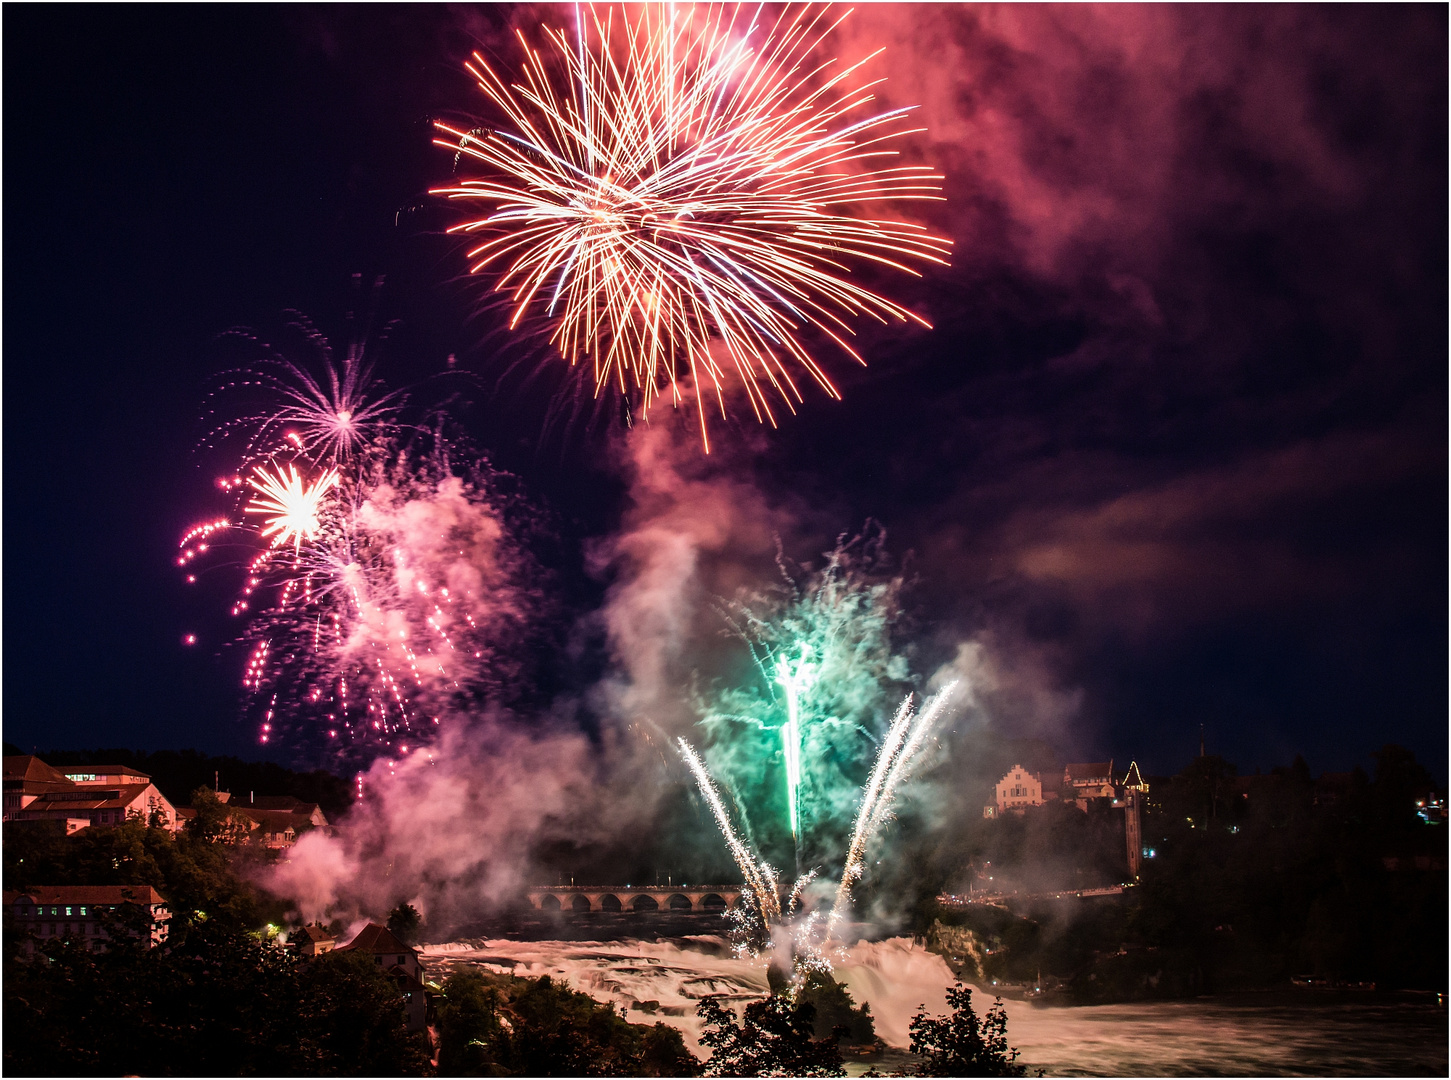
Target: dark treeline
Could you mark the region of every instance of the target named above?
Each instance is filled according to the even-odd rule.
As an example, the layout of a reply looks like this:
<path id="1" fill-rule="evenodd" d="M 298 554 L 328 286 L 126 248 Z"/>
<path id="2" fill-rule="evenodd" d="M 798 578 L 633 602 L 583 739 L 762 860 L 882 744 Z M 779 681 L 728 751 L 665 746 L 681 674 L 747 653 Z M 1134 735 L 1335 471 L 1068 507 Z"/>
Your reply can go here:
<path id="1" fill-rule="evenodd" d="M 914 846 L 908 857 L 919 870 L 913 923 L 964 971 L 1001 985 L 1046 986 L 1080 1002 L 1166 997 L 1288 985 L 1298 976 L 1327 985 L 1373 983 L 1380 989 L 1445 989 L 1447 981 L 1447 826 L 1420 806 L 1435 790 L 1432 778 L 1405 749 L 1388 745 L 1375 755 L 1375 770 L 1313 778 L 1304 761 L 1245 778 L 1219 756 L 1200 757 L 1172 778 L 1152 778 L 1143 820 L 1144 858 L 1139 885 L 1119 896 L 1096 899 L 1011 899 L 944 911 L 935 900 L 938 891 L 1030 894 L 1095 886 L 1127 878 L 1123 811 L 1047 806 L 984 821 Z"/>
<path id="2" fill-rule="evenodd" d="M 249 794 L 288 796 L 318 804 L 331 822 L 341 817 L 353 802 L 350 782 L 324 770 L 298 772 L 269 761 L 245 761 L 232 756 L 212 756 L 193 750 L 147 752 L 120 748 L 104 748 L 93 750 L 41 750 L 35 755 L 55 768 L 82 765 L 117 765 L 131 768 L 150 776 L 154 784 L 173 805 L 186 806 L 194 789 L 218 784 L 221 791 L 230 791 L 235 799 L 245 801 Z M 6 757 L 27 752 L 6 742 L 4 752 Z"/>

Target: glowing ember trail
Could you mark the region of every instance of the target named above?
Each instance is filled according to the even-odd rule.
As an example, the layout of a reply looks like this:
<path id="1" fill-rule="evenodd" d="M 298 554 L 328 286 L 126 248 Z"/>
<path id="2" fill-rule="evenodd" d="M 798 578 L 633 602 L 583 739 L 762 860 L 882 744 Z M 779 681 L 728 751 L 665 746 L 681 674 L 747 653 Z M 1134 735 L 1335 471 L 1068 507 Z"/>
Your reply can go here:
<path id="1" fill-rule="evenodd" d="M 512 307 L 511 329 L 530 313 L 551 323 L 551 342 L 571 365 L 591 361 L 596 395 L 612 382 L 622 393 L 640 392 L 644 410 L 666 388 L 674 405 L 692 391 L 707 452 L 707 398 L 724 414 L 727 390 L 743 390 L 757 419 L 775 425 L 774 401 L 794 412 L 803 376 L 835 398 L 839 393 L 807 345 L 821 336 L 864 364 L 847 340 L 857 317 L 930 325 L 922 317 L 866 288 L 851 277 L 851 264 L 870 263 L 919 276 L 912 262 L 945 263 L 952 243 L 914 223 L 855 213 L 864 206 L 937 199 L 942 177 L 926 166 L 902 164 L 893 140 L 919 130 L 905 127 L 908 108 L 872 113 L 874 81 L 860 82 L 864 60 L 849 65 L 818 55 L 840 19 L 814 5 L 788 5 L 773 15 L 761 6 L 648 4 L 625 10 L 577 10 L 573 41 L 559 28 L 547 28 L 542 50 L 518 34 L 525 58 L 519 83 L 497 73 L 477 52 L 467 68 L 501 115 L 494 125 L 463 131 L 439 122 L 439 143 L 485 171 L 433 193 L 487 205 L 487 212 L 450 230 L 483 237 L 467 254 L 472 273 L 488 270 Z"/>

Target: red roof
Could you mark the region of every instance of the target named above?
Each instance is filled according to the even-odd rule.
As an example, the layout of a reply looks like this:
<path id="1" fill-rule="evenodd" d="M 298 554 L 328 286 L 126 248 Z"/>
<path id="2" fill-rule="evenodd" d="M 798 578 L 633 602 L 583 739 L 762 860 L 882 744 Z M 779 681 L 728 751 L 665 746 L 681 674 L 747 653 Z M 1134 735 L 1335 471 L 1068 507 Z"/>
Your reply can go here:
<path id="1" fill-rule="evenodd" d="M 290 828 L 295 830 L 299 823 L 298 817 L 285 811 L 256 809 L 246 804 L 231 804 L 232 813 L 245 817 L 256 823 L 269 833 L 280 833 Z M 305 817 L 300 824 L 307 824 Z"/>
<path id="2" fill-rule="evenodd" d="M 1067 765 L 1065 771 L 1069 781 L 1079 781 L 1112 778 L 1112 760 L 1106 762 L 1088 763 L 1072 763 Z"/>
<path id="3" fill-rule="evenodd" d="M 104 905 L 130 903 L 167 905 L 165 898 L 151 886 L 143 885 L 122 886 L 116 885 L 102 886 L 42 886 L 21 890 L 4 890 L 3 901 L 7 906 L 24 897 L 37 904 L 83 904 Z"/>
<path id="4" fill-rule="evenodd" d="M 315 943 L 321 943 L 335 940 L 334 935 L 323 926 L 319 924 L 306 924 L 292 934 L 290 940 L 294 943 L 310 942 Z"/>
<path id="5" fill-rule="evenodd" d="M 404 953 L 414 951 L 405 945 L 386 927 L 371 923 L 366 926 L 346 945 L 337 947 L 334 951 L 343 951 L 356 950 L 371 954 Z"/>
<path id="6" fill-rule="evenodd" d="M 60 772 L 33 755 L 4 756 L 3 763 L 3 776 L 6 786 L 12 788 L 17 785 L 22 785 L 26 793 L 35 793 L 54 788 L 68 788 L 76 786 Z"/>
<path id="7" fill-rule="evenodd" d="M 129 775 L 150 779 L 150 775 L 134 768 L 122 765 L 78 765 L 62 766 L 61 771 L 82 774 L 94 774 L 98 776 L 106 776 Z"/>
<path id="8" fill-rule="evenodd" d="M 121 809 L 130 806 L 152 786 L 148 783 L 143 783 L 105 787 L 94 787 L 87 785 L 75 785 L 67 790 L 42 794 L 22 812 L 112 809 Z"/>

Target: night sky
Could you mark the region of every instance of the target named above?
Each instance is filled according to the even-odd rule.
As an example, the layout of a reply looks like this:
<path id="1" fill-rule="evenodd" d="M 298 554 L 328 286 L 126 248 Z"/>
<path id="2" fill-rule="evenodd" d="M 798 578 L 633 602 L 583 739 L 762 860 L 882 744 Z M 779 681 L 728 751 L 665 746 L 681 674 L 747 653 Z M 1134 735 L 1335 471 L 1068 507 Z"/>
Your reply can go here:
<path id="1" fill-rule="evenodd" d="M 1250 772 L 1305 754 L 1313 771 L 1351 768 L 1388 740 L 1408 745 L 1444 784 L 1447 749 L 1447 12 L 1442 6 L 1019 8 L 876 5 L 857 10 L 837 41 L 852 58 L 884 44 L 885 101 L 923 106 L 915 152 L 944 171 L 946 201 L 926 219 L 955 239 L 952 269 L 880 285 L 931 318 L 935 329 L 868 334 L 865 371 L 825 356 L 845 400 L 815 394 L 775 432 L 725 428 L 711 464 L 752 485 L 794 557 L 807 559 L 871 517 L 916 582 L 908 595 L 919 674 L 926 676 L 971 641 L 993 658 L 992 725 L 1004 735 L 1047 738 L 1072 758 L 1136 758 L 1147 773 L 1177 771 L 1196 753 L 1202 723 L 1209 747 Z M 460 414 L 480 447 L 518 477 L 559 538 L 550 554 L 560 622 L 586 625 L 608 586 L 586 558 L 630 516 L 612 409 L 565 424 L 568 379 L 502 330 L 442 229 L 455 218 L 425 192 L 450 175 L 452 156 L 430 144 L 432 119 L 469 119 L 484 103 L 460 67 L 474 47 L 509 62 L 508 22 L 533 29 L 541 8 L 13 6 L 5 20 L 4 734 L 20 747 L 186 747 L 261 756 L 237 709 L 240 664 L 222 594 L 189 594 L 173 562 L 178 536 L 217 507 L 197 446 L 206 380 L 224 364 L 217 336 L 241 324 L 268 335 L 296 308 L 336 335 L 359 298 L 351 278 L 385 276 L 379 317 L 398 320 L 383 375 L 396 386 L 457 366 L 476 375 Z M 609 662 L 587 634 L 562 634 L 585 645 L 571 678 L 583 684 Z"/>

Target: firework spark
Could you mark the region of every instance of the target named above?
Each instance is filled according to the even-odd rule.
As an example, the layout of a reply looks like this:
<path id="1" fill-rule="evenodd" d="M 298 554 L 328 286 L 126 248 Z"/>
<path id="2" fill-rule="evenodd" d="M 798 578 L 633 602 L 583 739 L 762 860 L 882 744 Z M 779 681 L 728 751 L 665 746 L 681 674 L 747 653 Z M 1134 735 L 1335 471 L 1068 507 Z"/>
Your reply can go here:
<path id="1" fill-rule="evenodd" d="M 683 738 L 678 738 L 678 747 L 712 813 L 732 855 L 742 873 L 745 886 L 754 896 L 766 932 L 778 920 L 781 913 L 777 872 L 768 863 L 757 858 L 737 835 L 715 785 L 704 764 L 687 741 Z"/>
<path id="2" fill-rule="evenodd" d="M 866 845 L 891 815 L 891 808 L 897 790 L 907 775 L 928 733 L 945 708 L 949 697 L 957 685 L 954 681 L 930 698 L 920 712 L 913 710 L 911 696 L 905 699 L 894 718 L 882 743 L 863 795 L 850 845 L 835 899 L 826 927 L 826 936 L 828 940 L 849 906 L 851 890 L 862 874 Z"/>
<path id="3" fill-rule="evenodd" d="M 596 394 L 608 385 L 641 393 L 644 409 L 664 390 L 678 404 L 692 388 L 706 451 L 708 397 L 724 415 L 726 391 L 738 384 L 758 420 L 775 424 L 774 400 L 794 411 L 803 375 L 835 398 L 840 394 L 807 345 L 820 334 L 863 363 L 848 341 L 854 318 L 929 324 L 918 315 L 853 281 L 850 266 L 864 261 L 920 276 L 910 262 L 945 263 L 951 242 L 909 222 L 853 214 L 863 205 L 939 199 L 941 176 L 924 166 L 902 164 L 893 140 L 909 133 L 906 109 L 871 112 L 873 82 L 856 86 L 862 65 L 814 59 L 836 24 L 822 7 L 787 5 L 773 21 L 763 7 L 646 5 L 629 16 L 577 10 L 573 44 L 560 28 L 546 29 L 543 50 L 518 35 L 526 57 L 521 83 L 509 82 L 476 53 L 467 68 L 502 116 L 497 126 L 464 131 L 439 122 L 439 144 L 484 167 L 485 174 L 435 191 L 450 198 L 485 203 L 490 211 L 451 230 L 484 238 L 467 253 L 472 273 L 489 270 L 512 306 L 511 329 L 532 311 L 553 322 L 551 341 L 571 364 L 591 360 Z"/>
<path id="4" fill-rule="evenodd" d="M 787 718 L 780 730 L 786 781 L 789 819 L 792 836 L 799 844 L 800 832 L 799 796 L 801 784 L 802 735 L 801 729 L 800 698 L 815 678 L 815 667 L 809 662 L 810 646 L 803 646 L 802 652 L 794 664 L 783 658 L 777 662 L 776 681 L 786 694 Z"/>
<path id="5" fill-rule="evenodd" d="M 187 570 L 210 549 L 246 547 L 242 584 L 231 614 L 244 619 L 248 652 L 241 681 L 262 742 L 274 741 L 288 727 L 303 737 L 314 723 L 327 733 L 329 752 L 366 758 L 370 750 L 426 744 L 443 716 L 487 697 L 506 698 L 504 667 L 516 663 L 501 634 L 522 641 L 529 599 L 521 553 L 504 521 L 503 508 L 517 503 L 498 493 L 493 472 L 447 438 L 438 423 L 427 430 L 397 422 L 403 398 L 375 381 L 357 338 L 339 365 L 325 341 L 298 315 L 295 322 L 321 354 L 320 378 L 275 354 L 261 368 L 228 372 L 227 404 L 242 408 L 212 428 L 213 437 L 246 434 L 240 466 L 217 481 L 219 490 L 241 504 L 235 514 L 201 524 L 183 536 L 177 565 Z"/>
<path id="6" fill-rule="evenodd" d="M 283 547 L 291 540 L 296 552 L 304 540 L 315 540 L 321 529 L 320 515 L 324 497 L 338 482 L 337 470 L 329 469 L 310 485 L 302 479 L 294 465 L 288 465 L 286 475 L 279 467 L 274 473 L 259 465 L 249 482 L 256 493 L 243 513 L 269 515 L 260 530 L 264 537 L 271 536 L 273 547 Z"/>

